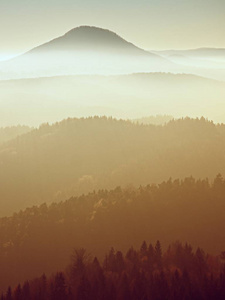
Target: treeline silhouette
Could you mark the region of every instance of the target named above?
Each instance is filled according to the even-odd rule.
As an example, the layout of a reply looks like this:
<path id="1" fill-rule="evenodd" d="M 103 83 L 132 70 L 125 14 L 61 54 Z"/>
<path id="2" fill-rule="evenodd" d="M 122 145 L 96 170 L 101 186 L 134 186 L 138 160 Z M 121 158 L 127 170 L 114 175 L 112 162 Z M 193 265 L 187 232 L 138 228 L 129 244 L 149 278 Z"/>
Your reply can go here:
<path id="1" fill-rule="evenodd" d="M 224 156 L 225 140 L 225 125 L 216 125 L 204 119 L 183 119 L 170 121 L 166 126 L 160 126 L 135 124 L 130 121 L 126 121 L 103 117 L 94 117 L 85 119 L 68 119 L 54 125 L 44 124 L 38 129 L 21 136 L 10 142 L 0 147 L 0 196 L 1 200 L 0 207 L 0 216 L 6 216 L 20 209 L 24 209 L 29 206 L 48 202 L 63 200 L 75 195 L 79 195 L 100 189 L 110 189 L 120 186 L 124 187 L 131 184 L 136 187 L 150 183 L 158 183 L 171 177 L 181 179 L 191 175 L 197 178 L 206 178 L 213 179 L 218 173 L 225 174 Z"/>
<path id="2" fill-rule="evenodd" d="M 4 127 L 0 128 L 0 144 L 4 143 L 16 138 L 17 137 L 23 134 L 25 134 L 34 129 L 28 126 L 27 126 L 17 125 L 19 126 Z"/>
<path id="3" fill-rule="evenodd" d="M 155 115 L 157 116 L 153 116 L 143 117 L 138 119 L 134 119 L 133 121 L 139 123 L 139 124 L 150 125 L 150 124 L 155 125 L 164 125 L 170 121 L 174 119 L 174 117 L 170 115 Z"/>
<path id="4" fill-rule="evenodd" d="M 188 241 L 195 247 L 200 246 L 210 253 L 218 254 L 225 250 L 224 228 L 225 222 L 224 216 L 225 200 L 225 182 L 221 175 L 218 175 L 211 185 L 208 180 L 196 180 L 191 177 L 181 180 L 169 180 L 156 185 L 141 186 L 137 189 L 130 187 L 123 189 L 119 187 L 111 191 L 103 190 L 78 197 L 74 197 L 66 201 L 49 205 L 43 204 L 39 207 L 35 206 L 19 212 L 10 217 L 0 218 L 0 287 L 4 288 L 10 284 L 15 284 L 44 273 L 49 274 L 58 270 L 62 270 L 68 263 L 68 258 L 73 247 L 83 247 L 101 259 L 112 245 L 116 248 L 124 251 L 132 245 L 136 247 L 147 237 L 150 242 L 159 239 L 165 246 L 169 245 L 173 240 Z"/>
<path id="5" fill-rule="evenodd" d="M 198 248 L 194 251 L 191 245 L 187 244 L 182 245 L 180 242 L 173 243 L 163 254 L 160 242 L 158 240 L 155 245 L 149 244 L 144 241 L 138 251 L 132 247 L 125 253 L 111 249 L 105 257 L 101 264 L 97 258 L 92 259 L 84 249 L 74 250 L 71 262 L 69 266 L 65 272 L 58 272 L 48 278 L 44 275 L 33 280 L 28 280 L 22 285 L 18 285 L 12 290 L 9 285 L 7 292 L 2 294 L 1 300 L 113 300 L 192 300 L 221 300 L 225 299 L 225 265 L 221 258 L 206 254 L 202 249 Z"/>

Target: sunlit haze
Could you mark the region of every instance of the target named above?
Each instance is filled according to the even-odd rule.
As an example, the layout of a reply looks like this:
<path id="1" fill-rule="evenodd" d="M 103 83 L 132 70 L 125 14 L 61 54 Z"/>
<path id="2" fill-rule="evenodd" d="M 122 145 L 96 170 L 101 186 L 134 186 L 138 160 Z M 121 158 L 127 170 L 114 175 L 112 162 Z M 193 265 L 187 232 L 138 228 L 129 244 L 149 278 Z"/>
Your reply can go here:
<path id="1" fill-rule="evenodd" d="M 0 0 L 0 300 L 225 300 L 225 295 L 225 49 L 225 0 Z"/>

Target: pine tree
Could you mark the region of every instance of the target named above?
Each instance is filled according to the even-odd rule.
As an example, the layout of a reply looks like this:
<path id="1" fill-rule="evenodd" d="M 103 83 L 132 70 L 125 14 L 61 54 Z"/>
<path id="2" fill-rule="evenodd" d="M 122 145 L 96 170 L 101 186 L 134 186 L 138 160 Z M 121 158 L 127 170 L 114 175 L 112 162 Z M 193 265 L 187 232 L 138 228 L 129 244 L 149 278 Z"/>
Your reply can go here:
<path id="1" fill-rule="evenodd" d="M 23 300 L 30 300 L 31 297 L 30 292 L 30 285 L 28 281 L 26 282 L 25 282 L 22 288 L 22 296 Z"/>
<path id="2" fill-rule="evenodd" d="M 20 283 L 16 288 L 14 292 L 14 298 L 13 296 L 14 300 L 23 300 L 22 295 L 22 291 Z"/>
<path id="3" fill-rule="evenodd" d="M 12 296 L 12 292 L 11 287 L 8 287 L 8 289 L 6 295 L 6 300 L 12 300 L 13 299 Z"/>
<path id="4" fill-rule="evenodd" d="M 140 249 L 140 253 L 141 257 L 143 257 L 147 255 L 147 251 L 148 249 L 146 241 L 143 241 L 143 242 Z"/>
<path id="5" fill-rule="evenodd" d="M 80 300 L 91 300 L 92 298 L 91 284 L 90 283 L 87 277 L 84 274 L 81 279 L 77 289 L 77 299 Z"/>
<path id="6" fill-rule="evenodd" d="M 159 268 L 161 268 L 162 264 L 162 250 L 161 245 L 159 241 L 157 241 L 155 247 L 155 261 Z"/>
<path id="7" fill-rule="evenodd" d="M 66 287 L 65 280 L 64 276 L 62 272 L 56 274 L 54 282 L 52 289 L 52 297 L 51 295 L 52 300 L 66 300 L 67 298 L 67 292 Z"/>

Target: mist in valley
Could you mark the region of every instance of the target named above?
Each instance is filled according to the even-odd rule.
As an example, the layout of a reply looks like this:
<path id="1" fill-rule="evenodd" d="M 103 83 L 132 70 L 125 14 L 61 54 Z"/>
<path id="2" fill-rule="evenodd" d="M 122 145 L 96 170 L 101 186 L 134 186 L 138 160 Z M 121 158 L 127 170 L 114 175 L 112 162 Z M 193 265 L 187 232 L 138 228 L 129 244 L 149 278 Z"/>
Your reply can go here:
<path id="1" fill-rule="evenodd" d="M 203 116 L 217 122 L 224 122 L 225 70 L 224 66 L 225 52 L 219 49 L 202 49 L 182 51 L 146 51 L 127 41 L 112 31 L 95 27 L 81 26 L 70 31 L 64 35 L 37 47 L 20 56 L 0 63 L 0 106 L 0 126 L 9 126 L 21 124 L 38 127 L 41 123 L 48 122 L 52 123 L 70 117 L 85 117 L 97 115 L 128 119 L 142 118 L 150 115 L 165 114 L 172 115 L 176 118 L 188 116 L 193 117 L 199 117 Z M 215 61 L 215 56 L 220 61 Z"/>
<path id="2" fill-rule="evenodd" d="M 188 116 L 193 117 L 199 117 L 203 116 L 217 122 L 223 122 L 225 118 L 224 110 L 225 83 L 199 77 L 193 75 L 177 74 L 179 75 L 160 73 L 142 73 L 138 74 L 108 76 L 94 75 L 70 76 L 14 80 L 0 82 L 0 126 L 10 126 L 20 124 L 24 124 L 36 127 L 45 122 L 53 123 L 69 117 L 85 117 L 97 115 L 104 116 L 112 116 L 117 118 L 130 119 L 145 117 L 150 115 L 165 114 L 172 115 L 176 118 Z"/>

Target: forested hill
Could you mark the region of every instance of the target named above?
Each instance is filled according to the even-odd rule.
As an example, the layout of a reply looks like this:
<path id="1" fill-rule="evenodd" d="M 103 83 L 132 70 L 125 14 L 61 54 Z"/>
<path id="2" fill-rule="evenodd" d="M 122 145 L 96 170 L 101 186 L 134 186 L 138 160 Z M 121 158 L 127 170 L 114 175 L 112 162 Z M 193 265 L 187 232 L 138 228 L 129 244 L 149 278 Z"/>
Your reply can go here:
<path id="1" fill-rule="evenodd" d="M 192 175 L 198 178 L 214 178 L 218 173 L 225 174 L 225 166 L 222 162 L 225 158 L 225 125 L 216 125 L 204 119 L 182 119 L 169 122 L 166 126 L 138 125 L 128 121 L 118 120 L 102 117 L 83 119 L 68 119 L 51 126 L 47 124 L 43 125 L 38 129 L 19 137 L 8 143 L 0 146 L 0 210 L 2 216 L 36 204 L 66 199 L 74 195 L 78 195 L 103 188 L 113 188 L 119 185 L 123 187 L 131 184 L 137 187 L 141 184 L 156 183 L 169 178 L 182 178 Z"/>
<path id="2" fill-rule="evenodd" d="M 62 270 L 68 264 L 72 249 L 84 247 L 88 251 L 102 259 L 106 253 L 112 246 L 116 249 L 125 250 L 131 246 L 138 247 L 144 240 L 155 243 L 158 238 L 161 242 L 164 249 L 173 241 L 179 240 L 183 242 L 190 242 L 196 250 L 198 246 L 203 247 L 205 251 L 218 255 L 225 250 L 224 228 L 225 224 L 224 214 L 225 204 L 225 182 L 219 174 L 210 186 L 208 180 L 196 180 L 190 177 L 182 181 L 178 180 L 169 180 L 158 185 L 150 185 L 136 189 L 129 188 L 123 189 L 118 187 L 112 191 L 103 190 L 48 206 L 44 204 L 39 207 L 32 207 L 6 218 L 0 219 L 0 291 L 10 285 L 15 285 L 35 276 L 41 276 L 44 272 L 49 275 L 54 271 Z"/>

